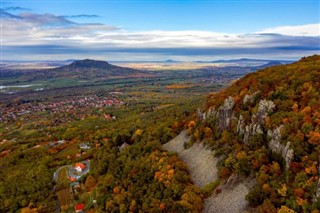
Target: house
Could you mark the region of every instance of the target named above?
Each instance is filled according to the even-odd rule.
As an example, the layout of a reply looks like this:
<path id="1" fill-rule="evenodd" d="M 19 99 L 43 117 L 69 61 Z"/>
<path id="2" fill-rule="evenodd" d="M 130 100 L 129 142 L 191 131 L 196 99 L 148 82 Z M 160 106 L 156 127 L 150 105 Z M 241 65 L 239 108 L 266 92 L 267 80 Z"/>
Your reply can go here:
<path id="1" fill-rule="evenodd" d="M 82 149 L 91 149 L 91 147 L 84 143 L 80 143 L 82 144 L 79 144 L 79 148 Z"/>
<path id="2" fill-rule="evenodd" d="M 85 211 L 83 211 L 85 208 L 85 204 L 81 203 L 80 204 L 76 204 L 75 207 L 75 209 L 76 213 L 82 213 Z"/>
<path id="3" fill-rule="evenodd" d="M 76 163 L 74 169 L 78 172 L 82 172 L 86 167 L 86 165 L 81 163 Z"/>
<path id="4" fill-rule="evenodd" d="M 65 140 L 60 140 L 59 139 L 58 144 L 62 144 L 65 143 Z"/>

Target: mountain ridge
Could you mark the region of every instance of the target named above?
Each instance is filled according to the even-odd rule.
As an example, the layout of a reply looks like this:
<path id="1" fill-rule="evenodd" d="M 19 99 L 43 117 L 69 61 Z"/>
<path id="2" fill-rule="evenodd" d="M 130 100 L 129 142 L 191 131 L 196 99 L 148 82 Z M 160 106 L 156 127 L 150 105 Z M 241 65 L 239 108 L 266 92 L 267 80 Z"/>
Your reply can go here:
<path id="1" fill-rule="evenodd" d="M 222 156 L 223 160 L 219 164 L 220 179 L 229 179 L 234 173 L 246 177 L 255 177 L 256 185 L 249 192 L 246 198 L 251 207 L 262 210 L 268 208 L 273 212 L 283 208 L 300 212 L 304 210 L 310 212 L 320 207 L 320 115 L 320 55 L 309 56 L 291 64 L 269 67 L 246 75 L 221 92 L 209 95 L 204 112 L 198 109 L 195 128 L 189 128 L 193 141 L 204 140 L 214 150 L 217 155 Z"/>

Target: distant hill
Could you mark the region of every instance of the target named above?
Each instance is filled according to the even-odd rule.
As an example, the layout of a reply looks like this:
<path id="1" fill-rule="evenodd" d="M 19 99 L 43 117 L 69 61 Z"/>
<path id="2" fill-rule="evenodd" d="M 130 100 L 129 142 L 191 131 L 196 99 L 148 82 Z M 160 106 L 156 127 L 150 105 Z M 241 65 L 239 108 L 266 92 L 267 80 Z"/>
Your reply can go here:
<path id="1" fill-rule="evenodd" d="M 81 60 L 75 61 L 68 65 L 48 70 L 48 75 L 52 74 L 56 76 L 59 75 L 63 75 L 83 78 L 84 77 L 111 77 L 120 76 L 133 75 L 145 73 L 143 71 L 112 65 L 105 61 L 102 61 L 86 59 L 85 60 Z"/>
<path id="2" fill-rule="evenodd" d="M 21 78 L 25 80 L 45 80 L 51 78 L 61 78 L 84 79 L 104 78 L 121 77 L 132 77 L 146 75 L 151 74 L 147 72 L 130 68 L 129 68 L 112 65 L 105 61 L 100 61 L 94 60 L 87 59 L 81 60 L 74 61 L 70 64 L 62 66 L 56 68 L 46 69 L 41 69 L 25 70 L 21 69 L 15 70 L 1 70 L 2 77 L 17 77 Z"/>
<path id="3" fill-rule="evenodd" d="M 292 63 L 294 61 L 286 60 L 278 60 L 260 59 L 255 59 L 245 58 L 241 58 L 239 59 L 222 60 L 206 61 L 195 61 L 198 63 L 224 63 L 229 64 L 227 63 L 234 64 L 245 64 L 243 65 L 252 64 L 262 64 L 273 63 L 278 62 L 282 64 Z"/>
<path id="4" fill-rule="evenodd" d="M 272 61 L 270 62 L 260 66 L 257 66 L 256 69 L 261 69 L 269 67 L 282 65 L 285 64 L 279 61 Z"/>
<path id="5" fill-rule="evenodd" d="M 219 164 L 220 178 L 227 180 L 237 177 L 255 177 L 255 186 L 251 188 L 246 198 L 250 206 L 256 208 L 257 211 L 268 212 L 279 212 L 280 208 L 286 212 L 309 212 L 316 211 L 320 206 L 320 100 L 320 54 L 308 57 L 304 57 L 296 63 L 281 65 L 277 62 L 270 63 L 263 66 L 276 65 L 246 75 L 221 92 L 209 95 L 204 112 L 199 110 L 193 125 L 197 128 L 189 128 L 192 138 L 196 141 L 206 140 L 206 144 L 212 147 L 217 155 L 221 155 L 222 160 Z"/>

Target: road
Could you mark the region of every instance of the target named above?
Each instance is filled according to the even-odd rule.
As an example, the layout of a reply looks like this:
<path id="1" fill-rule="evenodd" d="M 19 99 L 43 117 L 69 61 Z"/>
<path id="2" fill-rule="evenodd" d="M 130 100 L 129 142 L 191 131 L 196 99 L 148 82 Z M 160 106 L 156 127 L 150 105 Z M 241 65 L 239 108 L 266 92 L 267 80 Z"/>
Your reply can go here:
<path id="1" fill-rule="evenodd" d="M 69 170 L 68 175 L 69 173 L 69 178 L 74 178 L 78 179 L 82 176 L 86 174 L 90 171 L 90 160 L 85 160 L 87 161 L 80 162 L 86 165 L 86 168 L 80 173 L 77 172 L 77 174 L 75 174 L 74 169 L 71 165 L 68 165 Z"/>
<path id="2" fill-rule="evenodd" d="M 72 165 L 66 165 L 61 167 L 57 169 L 53 176 L 53 180 L 56 182 L 58 182 L 58 178 L 59 176 L 60 170 L 66 167 L 68 167 L 68 174 L 69 178 L 74 178 L 78 179 L 82 176 L 86 174 L 90 171 L 90 160 L 86 160 L 81 162 L 79 162 L 85 164 L 86 166 L 86 168 L 80 173 L 75 174 L 74 171 L 74 169 Z"/>

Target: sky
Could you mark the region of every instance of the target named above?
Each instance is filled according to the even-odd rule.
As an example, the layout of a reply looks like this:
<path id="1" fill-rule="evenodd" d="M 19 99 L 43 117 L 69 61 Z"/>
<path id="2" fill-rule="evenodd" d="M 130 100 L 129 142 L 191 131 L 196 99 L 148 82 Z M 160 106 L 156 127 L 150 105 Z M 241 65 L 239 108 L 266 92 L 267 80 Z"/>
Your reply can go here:
<path id="1" fill-rule="evenodd" d="M 1 24 L 1 60 L 56 60 L 83 59 L 87 58 L 111 61 L 160 61 L 169 59 L 183 61 L 247 58 L 280 59 L 296 59 L 306 56 L 320 53 L 320 0 L 230 0 L 144 0 L 121 0 L 115 1 L 99 0 L 0 0 Z"/>

